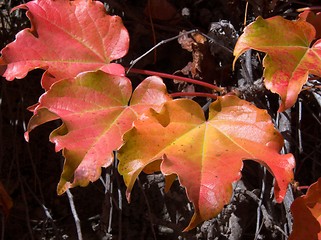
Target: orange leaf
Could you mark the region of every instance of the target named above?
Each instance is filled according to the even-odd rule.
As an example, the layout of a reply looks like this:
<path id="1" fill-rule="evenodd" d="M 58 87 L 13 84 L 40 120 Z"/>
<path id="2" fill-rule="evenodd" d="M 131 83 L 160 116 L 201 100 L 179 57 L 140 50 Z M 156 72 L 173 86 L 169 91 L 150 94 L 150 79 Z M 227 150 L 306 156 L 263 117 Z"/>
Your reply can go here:
<path id="1" fill-rule="evenodd" d="M 127 197 L 129 198 L 134 182 L 141 171 L 150 163 L 162 159 L 161 170 L 165 175 L 176 174 L 181 184 L 186 187 L 186 191 L 189 198 L 193 203 L 195 212 L 189 225 L 185 230 L 191 229 L 201 222 L 215 217 L 230 200 L 232 195 L 232 183 L 241 177 L 240 171 L 243 165 L 242 160 L 252 159 L 266 166 L 276 178 L 275 191 L 275 197 L 278 202 L 282 202 L 288 184 L 293 178 L 294 157 L 290 154 L 280 156 L 279 152 L 283 144 L 283 138 L 274 128 L 270 118 L 266 111 L 257 108 L 249 103 L 234 96 L 223 96 L 211 104 L 209 117 L 206 122 L 202 109 L 196 102 L 186 99 L 182 99 L 166 102 L 159 113 L 153 110 L 145 114 L 134 123 L 134 128 L 124 135 L 125 144 L 120 148 L 118 156 L 120 161 L 119 172 L 123 175 L 127 188 Z"/>
<path id="2" fill-rule="evenodd" d="M 0 65 L 2 61 L 7 64 L 7 68 L 3 75 L 7 80 L 20 79 L 25 77 L 29 71 L 38 68 L 45 69 L 46 71 L 42 79 L 42 86 L 47 90 L 55 82 L 61 79 L 74 77 L 81 72 L 101 69 L 110 73 L 119 75 L 124 74 L 124 70 L 122 66 L 118 64 L 110 64 L 110 61 L 123 57 L 127 52 L 129 44 L 129 37 L 120 17 L 107 15 L 104 5 L 101 2 L 89 0 L 77 0 L 73 1 L 65 0 L 35 0 L 19 6 L 15 9 L 27 9 L 27 15 L 31 22 L 31 29 L 25 29 L 19 32 L 16 36 L 16 40 L 5 47 L 1 52 Z"/>
<path id="3" fill-rule="evenodd" d="M 46 93 L 42 95 L 31 119 L 28 125 L 27 136 L 31 130 L 43 123 L 59 118 L 63 121 L 62 125 L 51 133 L 50 140 L 56 144 L 56 151 L 63 150 L 63 155 L 66 158 L 63 171 L 58 187 L 58 193 L 62 194 L 67 188 L 79 185 L 86 186 L 90 181 L 94 181 L 99 178 L 101 171 L 101 167 L 107 167 L 113 162 L 113 150 L 117 150 L 121 146 L 123 134 L 131 128 L 134 120 L 147 109 L 152 108 L 158 109 L 163 102 L 171 99 L 166 92 L 166 88 L 161 79 L 157 77 L 150 77 L 144 80 L 135 90 L 132 95 L 132 90 L 130 80 L 125 77 L 111 75 L 101 71 L 81 73 L 75 78 L 62 80 L 54 84 Z M 126 105 L 131 97 L 130 106 Z"/>
<path id="4" fill-rule="evenodd" d="M 320 228 L 321 220 L 321 178 L 319 178 L 317 182 L 313 183 L 309 188 L 306 195 L 301 196 L 294 201 L 291 206 L 291 211 L 294 219 L 293 230 L 288 240 L 299 240 L 303 239 L 310 240 L 316 240 L 321 239 L 321 226 Z"/>
<path id="5" fill-rule="evenodd" d="M 299 14 L 299 20 L 305 21 L 313 25 L 316 31 L 316 35 L 315 38 L 321 38 L 321 12 L 315 13 L 311 11 L 305 11 Z"/>
<path id="6" fill-rule="evenodd" d="M 316 32 L 314 28 L 311 24 L 304 21 L 290 21 L 278 16 L 266 19 L 259 17 L 255 21 L 246 27 L 243 34 L 238 40 L 234 50 L 235 60 L 248 49 L 253 49 L 267 53 L 263 62 L 264 70 L 264 81 L 266 88 L 280 95 L 282 102 L 278 111 L 283 111 L 294 105 L 301 90 L 303 85 L 307 81 L 309 73 L 321 76 L 320 64 L 321 66 L 321 40 L 319 40 L 310 47 L 311 42 L 315 39 Z"/>

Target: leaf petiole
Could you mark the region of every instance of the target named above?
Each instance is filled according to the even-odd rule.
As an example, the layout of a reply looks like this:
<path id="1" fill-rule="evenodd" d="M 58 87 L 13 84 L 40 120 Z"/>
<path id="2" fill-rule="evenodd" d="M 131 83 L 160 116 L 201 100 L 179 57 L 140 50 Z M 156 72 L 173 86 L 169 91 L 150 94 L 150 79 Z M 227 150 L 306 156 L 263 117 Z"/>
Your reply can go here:
<path id="1" fill-rule="evenodd" d="M 174 92 L 176 93 L 171 93 L 170 95 L 172 98 L 184 96 L 202 97 L 210 98 L 215 99 L 217 99 L 217 95 L 215 94 L 206 93 L 202 92 Z"/>
<path id="2" fill-rule="evenodd" d="M 180 76 L 178 76 L 170 74 L 157 72 L 148 70 L 131 68 L 130 71 L 131 72 L 146 75 L 154 75 L 159 77 L 171 79 L 181 81 L 198 85 L 212 89 L 215 91 L 220 92 L 224 91 L 224 88 L 220 87 L 219 87 L 215 85 L 200 81 L 200 80 L 193 79 Z M 125 68 L 126 72 L 128 68 Z"/>

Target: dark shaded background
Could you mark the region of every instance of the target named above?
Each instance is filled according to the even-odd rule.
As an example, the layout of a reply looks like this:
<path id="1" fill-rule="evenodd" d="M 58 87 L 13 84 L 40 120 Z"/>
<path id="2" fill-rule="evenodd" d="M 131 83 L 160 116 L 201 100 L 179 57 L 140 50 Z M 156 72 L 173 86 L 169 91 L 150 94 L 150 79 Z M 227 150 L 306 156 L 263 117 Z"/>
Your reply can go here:
<path id="1" fill-rule="evenodd" d="M 133 190 L 131 204 L 126 203 L 124 183 L 116 170 L 116 165 L 104 170 L 101 179 L 85 188 L 79 187 L 71 190 L 81 225 L 83 239 L 285 239 L 291 228 L 287 204 L 276 204 L 270 194 L 273 190 L 273 179 L 265 169 L 251 161 L 245 161 L 242 180 L 238 183 L 231 204 L 227 205 L 217 218 L 207 221 L 190 232 L 182 233 L 193 213 L 192 206 L 188 201 L 182 188 L 175 182 L 169 193 L 164 194 L 164 180 L 161 174 L 146 175 L 142 173 Z M 221 49 L 220 45 L 232 49 L 236 40 L 232 35 L 242 33 L 246 1 L 236 0 L 225 1 L 193 0 L 168 1 L 172 6 L 159 7 L 157 12 L 148 11 L 148 1 L 144 0 L 129 1 L 121 0 L 105 0 L 106 6 L 111 14 L 123 16 L 124 23 L 130 32 L 131 42 L 129 53 L 122 61 L 123 66 L 129 66 L 129 62 L 148 50 L 157 42 L 174 36 L 183 30 L 198 29 L 212 37 L 218 44 L 209 41 L 202 50 L 205 57 L 198 77 L 238 91 L 242 97 L 269 111 L 273 119 L 285 118 L 285 122 L 276 121 L 287 141 L 287 148 L 294 154 L 297 161 L 295 176 L 300 185 L 310 185 L 320 177 L 321 136 L 320 103 L 316 100 L 320 93 L 315 87 L 301 93 L 298 102 L 287 115 L 277 115 L 278 101 L 276 96 L 264 90 L 261 83 L 262 67 L 254 50 L 252 55 L 253 79 L 258 81 L 249 84 L 239 63 L 235 72 L 231 70 L 232 54 Z M 10 240 L 23 239 L 78 239 L 74 220 L 67 195 L 56 196 L 56 188 L 62 168 L 63 160 L 60 153 L 55 153 L 53 145 L 48 140 L 49 133 L 59 125 L 59 121 L 46 124 L 33 131 L 28 144 L 24 139 L 23 135 L 31 113 L 25 108 L 36 103 L 43 91 L 40 86 L 41 70 L 36 70 L 29 73 L 25 79 L 11 82 L 1 79 L 0 84 L 0 179 L 13 202 L 13 207 L 7 217 L 1 212 L 0 239 Z M 185 67 L 192 58 L 192 54 L 181 47 L 176 40 L 163 45 L 137 63 L 134 67 L 168 73 L 174 73 Z M 249 2 L 247 17 L 247 23 L 251 22 L 258 16 L 269 17 L 279 14 L 291 20 L 297 16 L 296 8 L 316 5 L 317 1 L 302 1 L 258 0 Z M 0 44 L 1 48 L 14 39 L 16 33 L 29 25 L 23 11 L 16 11 L 9 15 L 10 9 L 24 1 L 16 1 L 0 0 Z M 135 84 L 140 82 L 144 77 L 130 72 L 129 76 Z M 177 92 L 179 87 L 167 80 L 168 92 Z M 294 189 L 287 194 L 289 198 L 298 196 L 302 193 Z M 222 27 L 229 23 L 234 27 L 235 31 Z M 204 99 L 196 99 L 200 104 L 204 105 Z M 190 14 L 181 14 L 188 9 Z M 289 126 L 284 131 L 284 124 Z"/>

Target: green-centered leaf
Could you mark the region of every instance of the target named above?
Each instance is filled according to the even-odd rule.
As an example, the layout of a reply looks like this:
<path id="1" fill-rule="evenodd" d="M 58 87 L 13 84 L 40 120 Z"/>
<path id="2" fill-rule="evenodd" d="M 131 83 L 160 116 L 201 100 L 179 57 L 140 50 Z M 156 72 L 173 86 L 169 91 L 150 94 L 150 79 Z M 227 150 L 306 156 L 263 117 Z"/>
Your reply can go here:
<path id="1" fill-rule="evenodd" d="M 321 226 L 320 228 L 321 220 L 321 178 L 319 178 L 318 181 L 311 185 L 308 190 L 306 195 L 301 196 L 294 201 L 291 206 L 291 211 L 294 219 L 293 230 L 288 240 L 299 240 L 303 239 L 316 240 L 321 239 Z"/>
<path id="2" fill-rule="evenodd" d="M 63 150 L 65 161 L 63 172 L 58 187 L 58 193 L 62 194 L 67 188 L 79 185 L 83 186 L 87 185 L 90 181 L 94 181 L 99 178 L 101 171 L 101 167 L 107 167 L 113 162 L 113 150 L 117 150 L 122 144 L 122 135 L 131 128 L 134 120 L 140 115 L 150 108 L 158 109 L 163 103 L 171 99 L 166 92 L 166 88 L 161 79 L 157 77 L 150 77 L 144 80 L 136 89 L 132 95 L 132 89 L 130 80 L 124 77 L 112 75 L 99 71 L 79 74 L 76 78 L 62 80 L 52 85 L 49 91 L 42 95 L 31 119 L 28 126 L 27 138 L 29 132 L 40 124 L 59 118 L 63 121 L 62 125 L 51 133 L 50 140 L 55 143 L 56 151 Z M 130 106 L 126 105 L 131 97 Z"/>
<path id="3" fill-rule="evenodd" d="M 316 41 L 311 47 L 310 45 L 315 37 L 316 32 L 314 28 L 311 24 L 304 21 L 293 21 L 287 20 L 279 16 L 277 16 L 267 19 L 259 17 L 252 23 L 245 28 L 244 32 L 238 40 L 235 47 L 234 52 L 235 60 L 248 49 L 253 49 L 267 53 L 263 60 L 264 72 L 264 81 L 266 88 L 280 95 L 282 102 L 280 106 L 279 112 L 291 107 L 295 103 L 303 85 L 308 80 L 308 74 L 313 74 L 321 76 L 321 40 Z"/>
<path id="4" fill-rule="evenodd" d="M 31 22 L 32 27 L 21 31 L 16 36 L 16 40 L 5 47 L 1 52 L 0 65 L 7 65 L 6 69 L 3 75 L 8 80 L 12 80 L 16 78 L 24 78 L 28 72 L 36 68 L 46 69 L 42 79 L 42 86 L 47 90 L 56 81 L 67 78 L 74 77 L 81 72 L 101 69 L 109 73 L 120 75 L 125 73 L 122 66 L 114 63 L 110 65 L 110 61 L 123 57 L 127 52 L 129 44 L 129 37 L 120 17 L 107 15 L 104 5 L 100 1 L 84 0 L 77 0 L 73 1 L 65 0 L 34 0 L 21 5 L 16 8 L 23 9 L 27 9 L 27 15 Z"/>
<path id="5" fill-rule="evenodd" d="M 145 114 L 134 123 L 134 128 L 124 135 L 125 144 L 120 148 L 118 156 L 120 161 L 119 172 L 123 175 L 127 188 L 128 197 L 135 181 L 140 172 L 150 163 L 162 159 L 161 170 L 165 175 L 177 174 L 180 182 L 186 189 L 187 195 L 194 205 L 194 214 L 189 225 L 185 230 L 191 229 L 202 221 L 215 217 L 230 200 L 232 195 L 232 183 L 241 177 L 240 171 L 243 165 L 242 160 L 252 159 L 266 166 L 275 177 L 275 197 L 277 201 L 281 202 L 286 192 L 287 185 L 293 178 L 294 157 L 290 154 L 280 156 L 279 152 L 283 144 L 283 138 L 274 128 L 270 118 L 266 111 L 257 108 L 249 103 L 234 96 L 223 96 L 210 105 L 209 119 L 206 121 L 201 107 L 192 100 L 184 99 L 170 101 L 165 104 L 159 113 L 153 110 Z"/>

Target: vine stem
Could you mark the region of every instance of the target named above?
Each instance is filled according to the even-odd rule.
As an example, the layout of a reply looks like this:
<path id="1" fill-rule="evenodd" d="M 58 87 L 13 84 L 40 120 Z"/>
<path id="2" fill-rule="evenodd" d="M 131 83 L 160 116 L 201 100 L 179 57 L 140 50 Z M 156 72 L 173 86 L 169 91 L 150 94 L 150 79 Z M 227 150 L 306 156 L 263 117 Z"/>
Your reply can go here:
<path id="1" fill-rule="evenodd" d="M 311 186 L 299 186 L 298 185 L 297 190 L 306 190 Z"/>
<path id="2" fill-rule="evenodd" d="M 177 92 L 175 93 L 171 93 L 170 95 L 172 98 L 184 96 L 189 96 L 202 97 L 206 97 L 214 99 L 217 99 L 217 95 L 208 93 L 198 92 Z"/>
<path id="3" fill-rule="evenodd" d="M 308 7 L 300 8 L 296 10 L 297 12 L 310 11 L 317 11 L 321 10 L 321 6 L 312 6 Z"/>
<path id="4" fill-rule="evenodd" d="M 209 88 L 210 89 L 212 89 L 218 92 L 221 92 L 225 89 L 215 85 L 204 82 L 194 79 L 183 77 L 165 73 L 157 72 L 148 70 L 132 68 L 131 67 L 130 72 L 135 73 L 146 75 L 154 75 L 159 77 L 177 80 L 194 84 Z M 128 70 L 128 68 L 124 68 L 127 70 Z"/>

